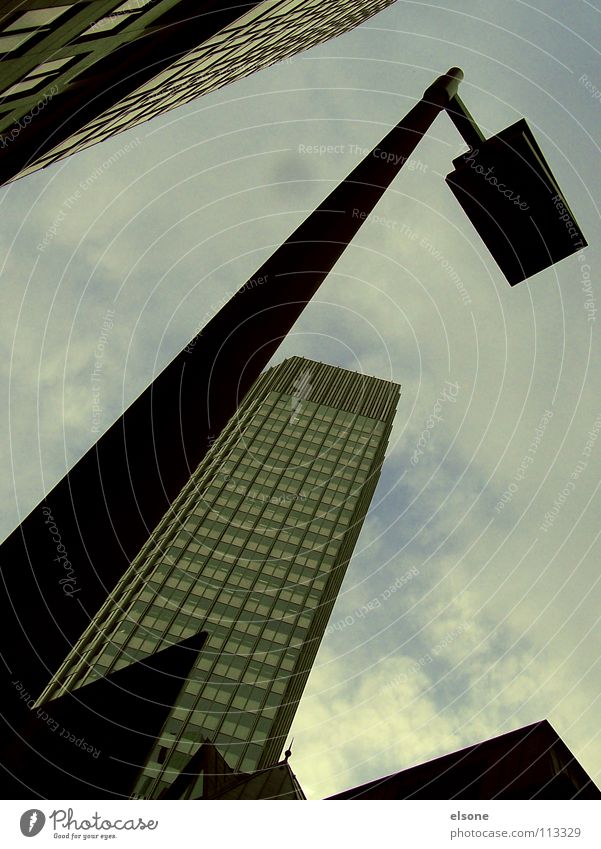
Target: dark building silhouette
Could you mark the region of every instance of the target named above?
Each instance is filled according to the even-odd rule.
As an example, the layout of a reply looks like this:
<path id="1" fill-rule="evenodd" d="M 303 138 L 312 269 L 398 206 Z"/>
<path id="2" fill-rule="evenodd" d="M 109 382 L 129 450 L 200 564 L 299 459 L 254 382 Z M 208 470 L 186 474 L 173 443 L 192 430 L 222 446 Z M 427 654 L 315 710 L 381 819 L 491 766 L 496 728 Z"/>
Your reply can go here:
<path id="1" fill-rule="evenodd" d="M 601 799 L 600 791 L 549 723 L 544 720 L 464 749 L 334 795 L 330 799 L 428 799 L 432 800 L 477 799 L 487 800 L 498 799 L 526 800 L 531 799 Z"/>
<path id="2" fill-rule="evenodd" d="M 160 798 L 165 799 L 191 798 L 197 800 L 235 799 L 248 800 L 302 800 L 306 799 L 301 787 L 288 762 L 288 758 L 271 766 L 248 774 L 233 771 L 212 743 L 206 741 L 190 760 L 183 771 L 163 793 Z M 193 787 L 194 795 L 190 796 Z"/>
<path id="3" fill-rule="evenodd" d="M 422 98 L 291 235 L 99 439 L 0 546 L 3 587 L 0 596 L 0 615 L 10 636 L 2 646 L 3 671 L 9 679 L 19 677 L 32 695 L 39 695 L 82 632 L 196 468 L 332 268 L 438 114 L 448 105 L 457 82 L 457 68 L 429 85 Z M 3 704 L 4 722 L 21 709 L 9 685 Z"/>
<path id="4" fill-rule="evenodd" d="M 24 705 L 24 715 L 18 726 L 12 743 L 4 750 L 0 759 L 1 798 L 41 798 L 62 799 L 129 798 L 140 770 L 207 637 L 207 632 L 201 632 L 167 647 L 151 656 L 86 685 L 75 693 L 65 692 L 42 709 L 34 707 L 34 700 L 19 681 L 14 681 L 15 692 Z"/>
<path id="5" fill-rule="evenodd" d="M 189 480 L 170 509 L 65 660 L 36 705 L 47 711 L 65 689 L 76 693 L 87 684 L 152 655 L 167 645 L 202 630 L 208 633 L 207 642 L 176 699 L 133 791 L 137 797 L 158 798 L 172 784 L 203 741 L 211 741 L 232 770 L 245 775 L 276 766 L 379 478 L 400 391 L 394 383 L 294 356 L 263 374 Z M 187 799 L 201 794 L 204 777 L 185 788 Z M 257 775 L 251 783 L 256 788 L 263 782 Z"/>
<path id="6" fill-rule="evenodd" d="M 390 4 L 394 0 L 264 0 L 260 2 L 229 0 L 96 0 L 90 2 L 59 0 L 10 0 L 0 5 L 0 183 L 28 174 L 198 97 L 347 31 Z"/>

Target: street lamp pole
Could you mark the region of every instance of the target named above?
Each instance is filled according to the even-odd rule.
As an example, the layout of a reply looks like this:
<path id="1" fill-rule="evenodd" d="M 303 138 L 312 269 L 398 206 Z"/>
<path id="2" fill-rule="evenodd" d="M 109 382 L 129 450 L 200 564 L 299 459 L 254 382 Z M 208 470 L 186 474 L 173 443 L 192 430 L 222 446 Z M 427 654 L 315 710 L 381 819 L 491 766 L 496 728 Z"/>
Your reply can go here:
<path id="1" fill-rule="evenodd" d="M 0 547 L 4 583 L 0 611 L 11 638 L 4 652 L 4 664 L 37 696 L 151 533 L 265 366 L 440 111 L 451 102 L 463 73 L 456 68 L 429 85 L 423 97 L 381 142 L 271 256 L 255 274 L 115 422 Z M 54 542 L 59 532 L 73 581 L 65 585 Z M 12 690 L 5 704 L 18 702 Z"/>
<path id="2" fill-rule="evenodd" d="M 2 578 L 0 613 L 10 639 L 2 649 L 4 668 L 9 670 L 9 680 L 21 679 L 32 698 L 37 697 L 155 528 L 219 434 L 348 245 L 440 112 L 446 109 L 471 149 L 493 147 L 495 156 L 507 148 L 506 139 L 485 141 L 456 93 L 463 71 L 454 67 L 430 85 L 421 99 L 408 113 L 274 253 L 84 455 L 0 547 Z M 501 195 L 488 179 L 483 181 L 471 162 L 458 170 L 457 186 L 452 186 L 465 209 L 483 187 L 492 194 L 490 209 Z M 4 700 L 9 716 L 19 714 L 19 697 L 10 683 Z M 531 142 L 520 126 L 519 141 Z M 561 210 L 553 197 L 553 214 Z"/>

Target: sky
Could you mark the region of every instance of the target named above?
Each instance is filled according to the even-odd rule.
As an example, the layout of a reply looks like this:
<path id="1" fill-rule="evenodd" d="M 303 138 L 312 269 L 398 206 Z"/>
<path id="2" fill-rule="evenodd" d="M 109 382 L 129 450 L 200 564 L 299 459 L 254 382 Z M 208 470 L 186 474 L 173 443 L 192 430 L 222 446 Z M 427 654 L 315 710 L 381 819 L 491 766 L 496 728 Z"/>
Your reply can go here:
<path id="1" fill-rule="evenodd" d="M 454 65 L 466 73 L 459 93 L 487 137 L 526 117 L 590 245 L 584 251 L 510 288 L 444 182 L 454 157 L 467 150 L 452 123 L 441 114 L 346 251 L 273 359 L 301 355 L 398 382 L 402 393 L 382 475 L 290 734 L 294 741 L 291 764 L 308 796 L 317 799 L 546 717 L 597 783 L 601 782 L 598 721 L 601 674 L 599 494 L 601 470 L 599 227 L 601 107 L 601 8 L 598 2 L 459 0 L 439 4 L 401 0 L 350 33 L 198 100 L 0 190 L 2 267 L 0 387 L 5 411 L 2 420 L 2 536 L 10 532 L 135 397 L 212 316 L 226 293 L 240 287 L 308 214 L 413 105 L 433 79 Z"/>

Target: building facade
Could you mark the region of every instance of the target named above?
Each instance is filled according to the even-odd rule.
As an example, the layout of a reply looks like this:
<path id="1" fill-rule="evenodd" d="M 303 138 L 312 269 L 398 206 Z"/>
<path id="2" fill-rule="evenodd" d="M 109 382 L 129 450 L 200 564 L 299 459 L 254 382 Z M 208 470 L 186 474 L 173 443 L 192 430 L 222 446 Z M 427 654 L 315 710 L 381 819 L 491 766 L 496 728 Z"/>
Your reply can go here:
<path id="1" fill-rule="evenodd" d="M 149 119 L 347 31 L 390 4 L 395 0 L 265 0 L 258 2 L 226 2 L 222 0 L 102 0 L 71 2 L 64 0 L 11 0 L 0 5 L 0 183 L 35 171 Z"/>
<path id="2" fill-rule="evenodd" d="M 593 781 L 547 720 L 543 720 L 460 750 L 336 794 L 329 799 L 378 800 L 404 800 L 408 799 L 439 800 L 463 799 L 468 800 L 487 800 L 500 799 L 523 800 L 539 799 L 552 800 L 585 799 L 601 799 L 601 793 Z"/>
<path id="3" fill-rule="evenodd" d="M 112 672 L 204 629 L 210 634 L 188 681 L 183 687 L 137 785 L 136 796 L 154 798 L 166 790 L 204 740 L 214 743 L 232 769 L 248 773 L 277 763 L 379 477 L 399 395 L 397 384 L 295 357 L 263 374 L 184 488 L 180 496 L 43 693 L 39 703 Z M 187 795 L 197 796 L 199 788 L 191 787 Z"/>

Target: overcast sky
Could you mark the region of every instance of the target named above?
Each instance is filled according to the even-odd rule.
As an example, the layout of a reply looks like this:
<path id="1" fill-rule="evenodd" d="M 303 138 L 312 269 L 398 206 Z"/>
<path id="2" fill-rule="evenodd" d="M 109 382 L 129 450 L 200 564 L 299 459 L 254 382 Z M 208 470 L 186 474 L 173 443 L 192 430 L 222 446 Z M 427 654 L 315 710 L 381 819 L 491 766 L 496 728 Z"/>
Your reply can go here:
<path id="1" fill-rule="evenodd" d="M 438 5 L 400 1 L 348 35 L 199 100 L 0 191 L 2 226 L 1 391 L 8 411 L 2 420 L 2 532 L 7 534 L 96 439 L 95 426 L 105 429 L 211 316 L 226 292 L 237 289 L 413 104 L 433 78 L 456 64 L 465 70 L 461 96 L 487 136 L 526 116 L 589 242 L 588 249 L 510 289 L 444 182 L 453 157 L 466 150 L 452 123 L 442 114 L 333 271 L 277 355 L 298 354 L 400 382 L 402 394 L 383 474 L 295 722 L 293 766 L 309 798 L 318 798 L 546 717 L 598 784 L 601 780 L 599 745 L 600 646 L 599 499 L 601 451 L 599 232 L 601 105 L 601 9 L 586 0 L 456 0 Z M 91 373 L 101 358 L 100 419 L 94 416 Z M 307 152 L 309 147 L 330 145 L 330 153 Z"/>

